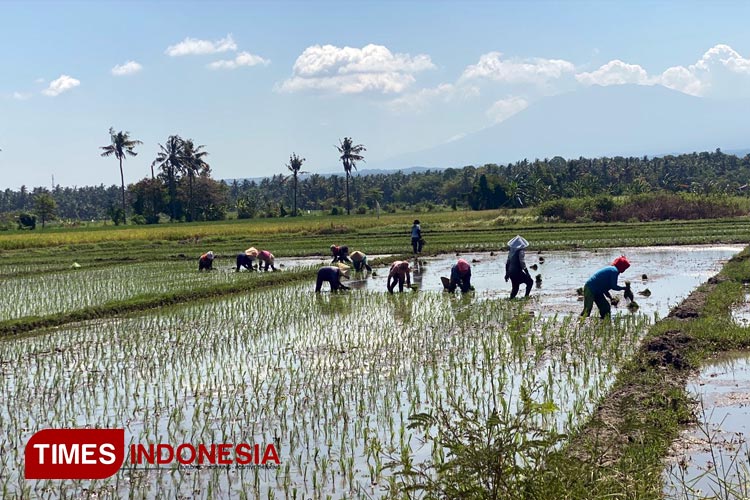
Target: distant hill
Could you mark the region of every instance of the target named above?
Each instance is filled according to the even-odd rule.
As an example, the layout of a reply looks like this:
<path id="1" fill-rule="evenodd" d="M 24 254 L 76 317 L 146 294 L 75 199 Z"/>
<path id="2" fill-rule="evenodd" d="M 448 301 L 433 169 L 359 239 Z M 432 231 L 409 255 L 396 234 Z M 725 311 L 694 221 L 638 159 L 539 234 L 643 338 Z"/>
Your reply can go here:
<path id="1" fill-rule="evenodd" d="M 420 165 L 430 167 L 457 167 L 490 163 L 507 163 L 521 160 L 559 156 L 566 158 L 612 156 L 634 156 L 651 155 L 667 151 L 681 152 L 712 151 L 716 149 L 744 151 L 750 139 L 750 101 L 722 101 L 695 97 L 659 86 L 622 85 L 603 87 L 597 86 L 540 100 L 523 111 L 500 123 L 454 141 L 432 148 L 399 156 L 372 166 L 380 168 L 395 168 L 408 165 Z"/>

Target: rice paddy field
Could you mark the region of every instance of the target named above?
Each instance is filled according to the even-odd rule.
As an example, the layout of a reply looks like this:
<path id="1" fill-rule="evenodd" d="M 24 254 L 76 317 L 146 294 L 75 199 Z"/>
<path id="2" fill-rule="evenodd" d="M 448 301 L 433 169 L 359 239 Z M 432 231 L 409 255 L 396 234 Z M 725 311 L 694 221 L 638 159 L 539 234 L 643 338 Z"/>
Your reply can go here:
<path id="1" fill-rule="evenodd" d="M 385 292 L 386 263 L 376 267 L 374 275 L 354 275 L 349 293 L 313 293 L 309 265 L 326 261 L 324 257 L 292 258 L 294 254 L 314 255 L 314 249 L 291 251 L 281 273 L 235 273 L 228 249 L 214 272 L 199 274 L 192 259 L 173 259 L 169 250 L 153 261 L 114 262 L 96 262 L 101 249 L 83 248 L 76 254 L 85 265 L 79 269 L 20 261 L 0 265 L 4 299 L 0 322 L 74 311 L 126 299 L 245 283 L 247 288 L 211 298 L 77 322 L 0 339 L 0 495 L 11 498 L 104 497 L 157 498 L 372 498 L 403 497 L 406 490 L 392 462 L 442 465 L 447 459 L 446 450 L 408 424 L 410 417 L 460 405 L 486 416 L 496 410 L 510 417 L 531 401 L 536 405 L 533 427 L 560 435 L 576 433 L 611 386 L 621 367 L 632 357 L 650 326 L 743 247 L 732 245 L 556 250 L 552 248 L 584 246 L 583 239 L 545 240 L 543 253 L 527 253 L 527 261 L 541 277 L 529 300 L 508 301 L 509 284 L 504 283 L 504 252 L 478 252 L 455 234 L 450 254 L 425 256 L 416 263 L 415 290 L 391 295 Z M 280 466 L 271 468 L 185 468 L 175 464 L 147 469 L 128 463 L 112 478 L 94 481 L 24 480 L 23 445 L 39 429 L 65 427 L 125 428 L 126 443 L 273 443 L 279 451 Z M 575 291 L 593 271 L 625 252 L 634 264 L 624 277 L 635 283 L 640 309 L 616 308 L 611 322 L 578 319 L 581 304 Z M 452 295 L 441 291 L 439 277 L 448 275 L 457 252 L 472 262 L 476 292 Z M 253 282 L 269 276 L 287 276 L 286 284 L 254 288 Z M 382 253 L 398 253 L 393 244 L 381 244 Z M 490 241 L 477 239 L 479 249 L 492 248 Z M 118 255 L 129 256 L 124 245 Z M 669 235 L 659 243 L 674 242 Z"/>

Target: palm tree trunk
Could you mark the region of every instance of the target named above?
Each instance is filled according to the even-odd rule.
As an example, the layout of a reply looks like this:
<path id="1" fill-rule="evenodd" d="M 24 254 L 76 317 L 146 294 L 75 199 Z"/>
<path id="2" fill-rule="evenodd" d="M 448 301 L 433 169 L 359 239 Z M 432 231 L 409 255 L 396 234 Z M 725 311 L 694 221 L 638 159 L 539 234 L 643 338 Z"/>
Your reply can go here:
<path id="1" fill-rule="evenodd" d="M 122 163 L 122 157 L 119 158 L 119 163 L 121 178 L 121 187 L 122 199 L 123 219 L 124 217 L 123 223 L 125 224 L 127 223 L 126 208 L 125 196 L 124 177 Z"/>
<path id="2" fill-rule="evenodd" d="M 189 188 L 190 210 L 190 220 L 191 222 L 195 220 L 194 210 L 193 195 L 193 174 L 189 175 Z"/>
<path id="3" fill-rule="evenodd" d="M 296 217 L 297 215 L 297 174 L 295 171 L 294 178 L 294 207 L 293 216 Z"/>
<path id="4" fill-rule="evenodd" d="M 349 184 L 349 173 L 347 170 L 346 175 L 346 186 L 347 206 L 347 215 L 350 215 L 350 205 Z"/>
<path id="5" fill-rule="evenodd" d="M 174 221 L 176 218 L 175 205 L 176 191 L 175 184 L 174 173 L 170 171 L 169 178 L 170 200 L 171 221 Z"/>

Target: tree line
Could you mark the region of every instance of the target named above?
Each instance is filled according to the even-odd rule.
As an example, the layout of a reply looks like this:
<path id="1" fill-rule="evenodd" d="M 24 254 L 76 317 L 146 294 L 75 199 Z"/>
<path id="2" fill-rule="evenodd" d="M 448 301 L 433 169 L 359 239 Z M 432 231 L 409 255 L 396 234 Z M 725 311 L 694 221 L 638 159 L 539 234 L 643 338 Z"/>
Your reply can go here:
<path id="1" fill-rule="evenodd" d="M 566 159 L 559 157 L 520 161 L 503 165 L 492 164 L 407 173 L 399 172 L 365 175 L 352 175 L 358 162 L 363 160 L 364 146 L 346 137 L 336 147 L 344 169 L 343 176 L 305 173 L 302 169 L 305 159 L 293 152 L 286 166 L 289 175 L 278 174 L 258 180 L 217 181 L 212 178 L 205 147 L 175 135 L 168 138 L 152 163 L 152 175 L 130 185 L 38 188 L 0 191 L 0 211 L 7 221 L 25 212 L 43 215 L 45 220 L 55 216 L 65 219 L 80 220 L 109 218 L 124 223 L 126 214 L 136 223 L 154 223 L 166 217 L 172 220 L 215 220 L 225 218 L 228 211 L 236 211 L 239 218 L 290 216 L 315 210 L 335 214 L 354 212 L 362 214 L 372 210 L 429 209 L 439 206 L 477 210 L 534 206 L 557 199 L 644 194 L 652 192 L 692 193 L 703 195 L 747 195 L 750 181 L 750 155 L 740 157 L 719 151 L 648 157 L 611 157 Z M 140 142 L 131 140 L 128 133 L 110 130 L 111 144 L 102 147 L 102 156 L 114 156 L 121 163 Z M 55 203 L 51 210 L 48 197 Z"/>

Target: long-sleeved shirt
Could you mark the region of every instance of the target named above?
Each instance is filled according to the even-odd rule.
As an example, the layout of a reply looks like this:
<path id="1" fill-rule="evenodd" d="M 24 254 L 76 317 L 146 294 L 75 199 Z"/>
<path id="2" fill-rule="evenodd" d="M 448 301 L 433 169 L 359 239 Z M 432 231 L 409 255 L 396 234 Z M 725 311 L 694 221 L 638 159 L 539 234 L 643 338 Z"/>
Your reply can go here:
<path id="1" fill-rule="evenodd" d="M 620 291 L 626 289 L 617 284 L 617 280 L 620 274 L 617 268 L 613 266 L 609 266 L 599 270 L 589 278 L 585 284 L 594 294 L 602 294 L 612 290 Z"/>
<path id="2" fill-rule="evenodd" d="M 512 248 L 509 252 L 508 258 L 506 262 L 506 274 L 510 275 L 519 273 L 526 269 L 525 258 L 525 249 L 521 248 Z"/>
<path id="3" fill-rule="evenodd" d="M 411 238 L 417 239 L 421 238 L 421 229 L 420 225 L 416 224 L 414 224 L 411 229 Z"/>
<path id="4" fill-rule="evenodd" d="M 322 283 L 326 281 L 329 282 L 333 291 L 337 290 L 340 288 L 346 288 L 341 283 L 342 271 L 338 267 L 330 266 L 319 268 L 317 275 L 316 288 L 316 292 L 321 291 Z"/>
<path id="5" fill-rule="evenodd" d="M 464 292 L 470 291 L 471 286 L 471 270 L 470 268 L 463 273 L 460 272 L 458 268 L 458 264 L 452 265 L 451 271 L 450 284 L 457 286 Z"/>

